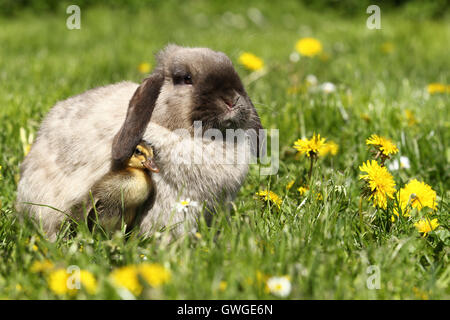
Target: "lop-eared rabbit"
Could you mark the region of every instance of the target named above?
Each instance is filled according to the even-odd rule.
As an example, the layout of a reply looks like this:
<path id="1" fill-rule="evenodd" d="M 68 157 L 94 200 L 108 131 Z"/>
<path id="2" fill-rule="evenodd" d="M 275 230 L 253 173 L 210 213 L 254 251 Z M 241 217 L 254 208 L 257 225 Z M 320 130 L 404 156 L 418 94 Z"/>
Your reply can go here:
<path id="1" fill-rule="evenodd" d="M 54 239 L 65 218 L 83 219 L 75 209 L 88 196 L 92 186 L 113 168 L 130 157 L 141 138 L 151 143 L 160 172 L 153 175 L 156 194 L 150 205 L 143 209 L 137 224 L 142 234 L 147 236 L 160 229 L 171 230 L 170 235 L 176 237 L 193 228 L 201 212 L 214 212 L 214 208 L 233 199 L 247 175 L 248 161 L 224 162 L 223 152 L 231 148 L 236 153 L 236 146 L 223 140 L 195 136 L 194 122 L 201 121 L 203 132 L 208 129 L 217 129 L 225 133 L 227 129 L 252 129 L 259 133 L 262 128 L 259 117 L 230 59 L 223 53 L 206 48 L 191 48 L 169 45 L 157 54 L 157 65 L 152 74 L 139 85 L 128 81 L 96 88 L 59 102 L 52 108 L 42 123 L 35 142 L 22 164 L 16 204 L 18 212 L 30 215 L 38 221 L 50 239 Z M 198 205 L 177 210 L 179 202 L 185 199 L 195 201 Z M 186 156 L 201 150 L 201 161 L 187 161 Z"/>

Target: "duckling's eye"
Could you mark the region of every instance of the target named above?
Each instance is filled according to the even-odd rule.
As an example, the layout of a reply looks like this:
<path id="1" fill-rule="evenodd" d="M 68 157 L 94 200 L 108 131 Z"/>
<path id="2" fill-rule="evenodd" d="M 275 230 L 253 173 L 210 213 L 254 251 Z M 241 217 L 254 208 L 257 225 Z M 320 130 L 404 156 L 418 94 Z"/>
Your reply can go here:
<path id="1" fill-rule="evenodd" d="M 135 149 L 135 154 L 138 155 L 143 155 L 143 153 L 140 149 L 136 148 L 138 149 Z"/>

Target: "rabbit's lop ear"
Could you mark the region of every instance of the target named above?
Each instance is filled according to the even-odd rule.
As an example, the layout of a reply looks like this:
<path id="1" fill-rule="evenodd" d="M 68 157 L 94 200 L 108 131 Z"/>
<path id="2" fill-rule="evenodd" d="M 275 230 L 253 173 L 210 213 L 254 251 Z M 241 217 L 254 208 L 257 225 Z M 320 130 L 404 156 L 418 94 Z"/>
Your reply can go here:
<path id="1" fill-rule="evenodd" d="M 127 160 L 133 153 L 135 147 L 141 140 L 149 122 L 162 86 L 164 79 L 163 72 L 160 70 L 155 70 L 155 72 L 145 79 L 142 84 L 138 87 L 130 101 L 125 120 L 120 130 L 114 137 L 112 147 L 112 159 L 115 164 L 120 164 Z"/>

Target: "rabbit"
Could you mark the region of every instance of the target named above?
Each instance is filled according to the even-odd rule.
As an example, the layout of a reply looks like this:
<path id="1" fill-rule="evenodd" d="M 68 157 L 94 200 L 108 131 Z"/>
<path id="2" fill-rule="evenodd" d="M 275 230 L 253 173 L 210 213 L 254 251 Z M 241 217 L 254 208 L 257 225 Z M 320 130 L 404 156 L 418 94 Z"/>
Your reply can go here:
<path id="1" fill-rule="evenodd" d="M 70 209 L 85 198 L 92 186 L 115 166 L 123 162 L 131 156 L 136 145 L 144 138 L 156 149 L 155 160 L 161 172 L 152 174 L 157 191 L 152 205 L 145 209 L 137 223 L 142 236 L 149 236 L 159 230 L 168 230 L 173 237 L 178 237 L 196 228 L 197 219 L 203 214 L 210 217 L 216 208 L 233 200 L 245 179 L 248 171 L 248 161 L 228 163 L 223 160 L 223 151 L 231 151 L 234 156 L 239 152 L 235 144 L 220 139 L 214 140 L 202 136 L 209 128 L 224 132 L 228 129 L 254 130 L 257 139 L 256 156 L 260 156 L 260 144 L 262 140 L 262 125 L 257 112 L 229 58 L 223 53 L 207 48 L 191 48 L 169 44 L 156 55 L 157 65 L 152 73 L 140 85 L 126 81 L 93 89 L 57 103 L 50 111 L 43 121 L 34 144 L 21 166 L 21 176 L 18 186 L 16 209 L 20 212 L 27 213 L 37 219 L 50 239 L 55 239 L 65 217 L 81 219 Z M 186 154 L 193 153 L 201 149 L 202 161 L 183 161 Z M 180 201 L 191 199 L 196 205 L 179 208 Z M 200 120 L 202 124 L 200 135 L 196 130 L 195 125 Z M 100 155 L 107 154 L 111 155 L 107 160 Z"/>

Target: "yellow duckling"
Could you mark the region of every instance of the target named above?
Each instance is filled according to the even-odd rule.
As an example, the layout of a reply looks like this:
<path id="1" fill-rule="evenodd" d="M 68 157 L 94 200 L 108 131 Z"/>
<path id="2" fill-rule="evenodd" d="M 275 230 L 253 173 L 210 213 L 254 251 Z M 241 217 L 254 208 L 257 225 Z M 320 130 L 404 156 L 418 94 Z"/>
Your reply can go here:
<path id="1" fill-rule="evenodd" d="M 134 153 L 125 164 L 123 168 L 109 172 L 92 187 L 91 190 L 94 200 L 87 203 L 94 203 L 95 207 L 91 207 L 87 218 L 92 221 L 97 221 L 106 230 L 120 230 L 123 221 L 128 227 L 135 221 L 137 208 L 142 205 L 149 197 L 154 189 L 153 183 L 150 176 L 152 172 L 160 172 L 154 161 L 154 155 L 152 147 L 142 140 L 136 147 Z"/>

